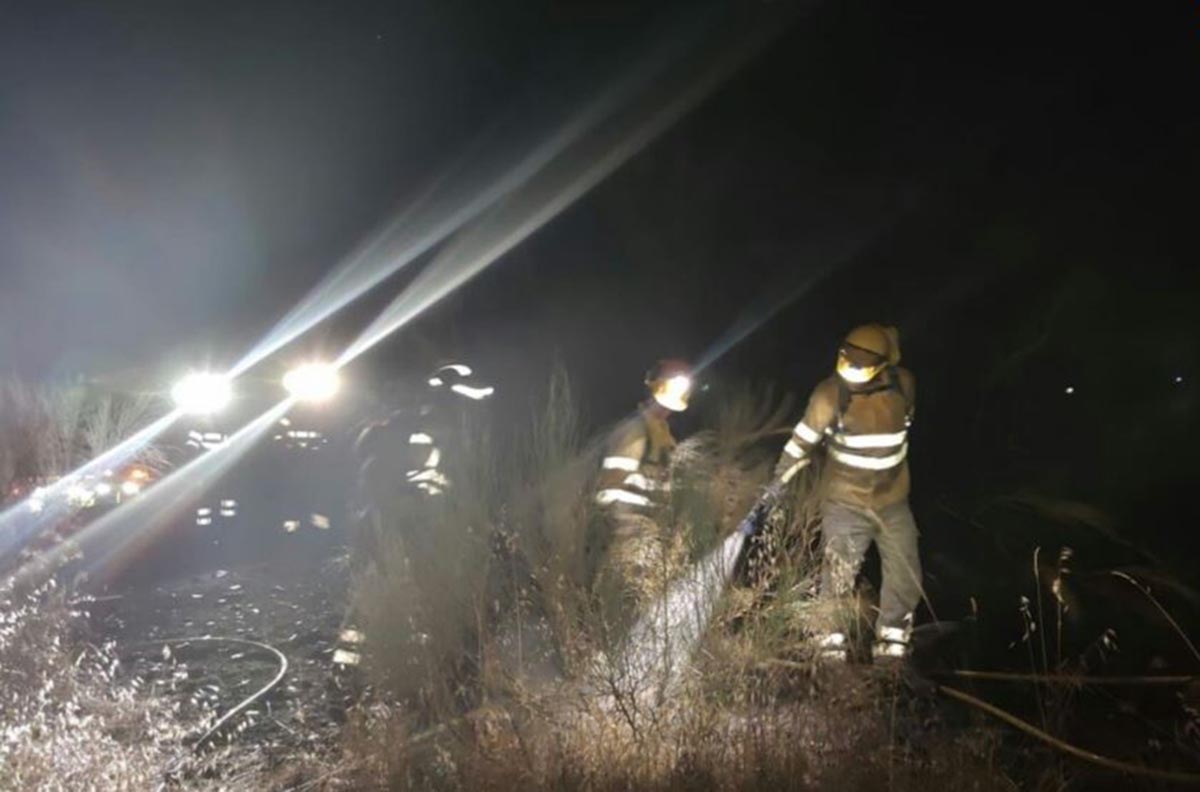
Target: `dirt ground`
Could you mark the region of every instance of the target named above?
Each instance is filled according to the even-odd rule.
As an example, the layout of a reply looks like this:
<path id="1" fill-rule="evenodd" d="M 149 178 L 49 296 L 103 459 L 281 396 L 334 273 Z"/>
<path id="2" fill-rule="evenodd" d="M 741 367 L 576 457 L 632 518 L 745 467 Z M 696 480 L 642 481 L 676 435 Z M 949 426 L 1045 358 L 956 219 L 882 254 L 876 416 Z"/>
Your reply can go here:
<path id="1" fill-rule="evenodd" d="M 92 625 L 103 639 L 115 641 L 127 675 L 140 678 L 149 692 L 165 695 L 181 704 L 181 717 L 197 719 L 197 739 L 214 721 L 268 683 L 281 669 L 275 654 L 242 640 L 266 644 L 280 651 L 287 658 L 287 672 L 279 684 L 211 737 L 209 745 L 252 745 L 269 767 L 302 753 L 319 753 L 337 745 L 342 705 L 349 692 L 335 680 L 331 659 L 343 612 L 347 575 L 334 559 L 298 563 L 264 563 L 239 569 L 222 569 L 180 577 L 152 587 L 135 588 L 91 604 Z"/>

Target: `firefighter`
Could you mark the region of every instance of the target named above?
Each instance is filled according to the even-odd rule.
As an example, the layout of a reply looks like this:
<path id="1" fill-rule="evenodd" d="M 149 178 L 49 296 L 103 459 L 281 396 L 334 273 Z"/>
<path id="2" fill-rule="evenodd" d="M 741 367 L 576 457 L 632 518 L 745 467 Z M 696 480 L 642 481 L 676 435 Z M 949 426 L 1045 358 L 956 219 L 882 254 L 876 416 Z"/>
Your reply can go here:
<path id="1" fill-rule="evenodd" d="M 594 499 L 600 510 L 595 555 L 600 561 L 596 585 L 602 604 L 612 621 L 620 622 L 644 596 L 658 546 L 659 532 L 655 519 L 663 508 L 669 488 L 669 466 L 676 443 L 669 425 L 670 416 L 687 409 L 692 387 L 692 377 L 688 366 L 681 361 L 663 360 L 645 378 L 648 396 L 635 415 L 619 424 L 609 436 L 601 462 Z"/>
<path id="2" fill-rule="evenodd" d="M 421 591 L 431 595 L 439 571 L 428 524 L 430 508 L 447 497 L 453 486 L 446 465 L 447 448 L 460 448 L 455 432 L 461 432 L 462 412 L 493 396 L 495 388 L 481 380 L 471 367 L 462 363 L 448 363 L 437 368 L 427 377 L 418 396 L 410 397 L 408 405 L 362 430 L 354 446 L 358 461 L 358 519 L 353 523 L 350 554 L 352 571 L 359 574 L 371 567 L 383 575 L 396 574 L 403 570 L 389 568 L 389 561 L 398 560 L 390 540 L 401 539 L 405 572 Z M 347 625 L 336 655 L 342 664 L 357 664 L 363 635 L 347 616 Z M 347 642 L 345 635 L 356 638 Z"/>
<path id="3" fill-rule="evenodd" d="M 458 362 L 438 367 L 427 379 L 428 389 L 418 402 L 403 410 L 396 411 L 386 420 L 371 425 L 360 435 L 356 448 L 362 463 L 360 478 L 368 499 L 378 508 L 400 496 L 434 497 L 443 495 L 452 485 L 445 468 L 445 445 L 456 428 L 458 413 L 466 403 L 485 401 L 494 394 L 494 387 L 481 381 L 469 366 Z"/>
<path id="4" fill-rule="evenodd" d="M 399 410 L 385 419 L 371 424 L 360 433 L 354 447 L 359 462 L 358 483 L 358 518 L 351 540 L 352 565 L 358 572 L 373 564 L 383 573 L 387 556 L 382 552 L 386 535 L 398 531 L 397 518 L 410 511 L 405 503 L 417 493 L 415 489 L 421 482 L 410 481 L 414 473 L 422 470 L 430 452 L 423 444 L 428 435 L 415 431 L 413 425 L 418 416 L 416 410 Z"/>
<path id="5" fill-rule="evenodd" d="M 816 385 L 804 415 L 783 450 L 775 470 L 774 491 L 810 463 L 814 450 L 824 445 L 827 457 L 821 489 L 822 551 L 821 598 L 834 602 L 851 596 L 866 551 L 874 541 L 881 558 L 882 586 L 872 655 L 878 660 L 901 659 L 908 655 L 914 608 L 922 595 L 917 526 L 909 507 L 908 431 L 914 417 L 914 375 L 900 367 L 899 339 L 897 329 L 871 323 L 851 330 L 838 350 L 836 374 Z M 825 631 L 819 641 L 823 656 L 845 661 L 849 642 L 842 624 Z"/>

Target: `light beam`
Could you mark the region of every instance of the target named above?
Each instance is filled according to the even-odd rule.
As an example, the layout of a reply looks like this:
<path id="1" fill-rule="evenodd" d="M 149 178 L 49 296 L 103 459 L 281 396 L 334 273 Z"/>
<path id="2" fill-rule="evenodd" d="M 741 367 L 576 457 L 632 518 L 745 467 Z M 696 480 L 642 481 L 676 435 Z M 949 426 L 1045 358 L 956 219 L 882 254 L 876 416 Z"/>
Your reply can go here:
<path id="1" fill-rule="evenodd" d="M 229 372 L 236 377 L 413 262 L 535 176 L 564 151 L 623 104 L 645 81 L 663 70 L 682 44 L 676 41 L 636 60 L 591 101 L 571 114 L 540 141 L 518 145 L 517 152 L 494 141 L 524 137 L 510 129 L 492 129 L 475 147 L 438 178 L 392 221 L 352 253 L 293 308 Z M 523 119 L 527 113 L 512 113 Z"/>
<path id="2" fill-rule="evenodd" d="M 340 366 L 350 362 L 405 325 L 481 271 L 547 223 L 646 146 L 727 79 L 779 30 L 758 30 L 713 56 L 702 58 L 699 74 L 684 79 L 683 85 L 660 86 L 640 97 L 633 107 L 606 123 L 605 127 L 567 149 L 523 185 L 460 232 L 386 309 L 372 322 L 338 360 Z"/>
<path id="3" fill-rule="evenodd" d="M 35 584 L 68 560 L 76 548 L 82 551 L 88 571 L 112 574 L 138 550 L 146 546 L 202 492 L 213 484 L 267 432 L 281 419 L 296 402 L 289 397 L 277 404 L 231 435 L 227 442 L 168 474 L 134 500 L 128 501 L 83 528 L 68 541 L 56 546 L 19 570 L 16 576 L 18 584 Z"/>
<path id="4" fill-rule="evenodd" d="M 44 488 L 41 510 L 35 513 L 31 510 L 29 497 L 19 501 L 0 514 L 0 560 L 23 547 L 26 541 L 70 512 L 66 494 L 68 489 L 78 481 L 89 476 L 97 476 L 107 470 L 118 468 L 136 459 L 140 452 L 181 417 L 181 411 L 173 410 L 101 454 Z"/>

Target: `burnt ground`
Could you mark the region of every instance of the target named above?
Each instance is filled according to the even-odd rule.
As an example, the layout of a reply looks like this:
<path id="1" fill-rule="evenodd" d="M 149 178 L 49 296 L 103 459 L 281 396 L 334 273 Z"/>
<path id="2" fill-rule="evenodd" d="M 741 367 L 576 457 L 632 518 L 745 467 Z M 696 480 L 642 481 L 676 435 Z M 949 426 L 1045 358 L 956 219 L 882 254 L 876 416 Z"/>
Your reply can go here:
<path id="1" fill-rule="evenodd" d="M 320 754 L 336 746 L 346 692 L 333 679 L 331 658 L 343 613 L 348 575 L 335 557 L 267 562 L 231 569 L 215 569 L 129 589 L 109 599 L 102 598 L 91 605 L 92 625 L 103 639 L 114 642 L 127 674 L 140 680 L 148 693 L 162 695 L 179 704 L 182 719 L 197 722 L 196 740 L 220 717 L 270 681 L 281 667 L 273 653 L 249 644 L 211 638 L 240 639 L 268 644 L 283 653 L 288 662 L 287 673 L 275 688 L 226 724 L 206 745 L 251 749 L 266 768 L 277 767 L 297 757 Z"/>

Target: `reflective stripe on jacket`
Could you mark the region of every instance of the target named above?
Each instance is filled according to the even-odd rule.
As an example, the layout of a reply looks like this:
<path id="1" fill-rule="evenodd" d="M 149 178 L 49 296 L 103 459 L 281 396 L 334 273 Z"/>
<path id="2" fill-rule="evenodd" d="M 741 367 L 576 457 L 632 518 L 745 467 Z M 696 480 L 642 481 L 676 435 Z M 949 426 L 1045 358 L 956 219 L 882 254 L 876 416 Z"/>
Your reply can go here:
<path id="1" fill-rule="evenodd" d="M 405 473 L 406 482 L 427 495 L 440 495 L 450 486 L 449 480 L 440 468 L 441 460 L 441 451 L 435 444 L 434 438 L 427 431 L 418 431 L 411 434 L 408 439 L 411 452 L 417 456 L 426 455 L 420 466 L 408 469 Z"/>
<path id="2" fill-rule="evenodd" d="M 815 449 L 822 444 L 826 445 L 828 462 L 824 473 L 825 499 L 854 506 L 878 508 L 907 499 L 910 487 L 908 464 L 908 429 L 912 422 L 916 380 L 909 371 L 898 367 L 861 386 L 845 386 L 835 375 L 823 381 L 814 389 L 803 418 L 796 426 L 777 463 L 776 476 L 794 466 L 807 466 Z"/>
<path id="3" fill-rule="evenodd" d="M 675 443 L 665 419 L 644 410 L 636 416 L 623 422 L 611 434 L 602 459 L 595 501 L 602 506 L 649 508 L 659 504 L 666 487 L 666 472 Z"/>

